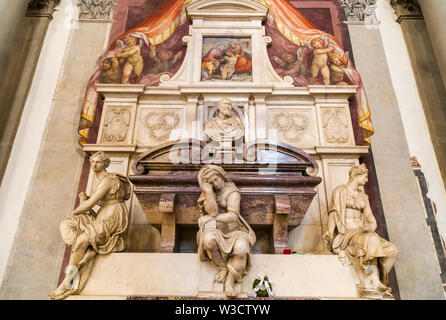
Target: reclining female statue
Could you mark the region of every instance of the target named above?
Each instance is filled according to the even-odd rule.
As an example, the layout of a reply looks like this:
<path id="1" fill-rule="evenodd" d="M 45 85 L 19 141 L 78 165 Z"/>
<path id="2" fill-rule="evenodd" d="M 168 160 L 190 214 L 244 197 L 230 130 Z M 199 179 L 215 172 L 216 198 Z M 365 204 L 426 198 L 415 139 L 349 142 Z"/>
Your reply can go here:
<path id="1" fill-rule="evenodd" d="M 215 165 L 206 165 L 199 171 L 198 178 L 202 193 L 198 200 L 198 206 L 202 216 L 198 219 L 199 231 L 197 234 L 198 254 L 201 261 L 209 261 L 215 265 L 219 270 L 214 277 L 214 281 L 224 283 L 224 290 L 227 297 L 235 297 L 238 295 L 234 290 L 235 281 L 240 282 L 250 266 L 250 251 L 256 240 L 255 234 L 249 225 L 240 214 L 240 204 L 241 198 L 240 193 L 235 184 L 227 178 L 226 172 L 220 167 Z"/>
<path id="2" fill-rule="evenodd" d="M 90 198 L 83 192 L 79 194 L 80 202 L 79 206 L 72 212 L 70 217 L 63 221 L 60 225 L 60 231 L 64 242 L 71 247 L 71 255 L 65 278 L 56 290 L 49 295 L 51 299 L 63 299 L 70 295 L 77 294 L 85 285 L 94 263 L 94 259 L 97 254 L 105 254 L 125 250 L 124 236 L 128 226 L 128 212 L 124 202 L 130 198 L 130 184 L 127 178 L 118 174 L 108 173 L 106 169 L 110 162 L 110 157 L 103 152 L 98 152 L 90 157 L 90 163 L 96 179 L 96 183 L 93 188 Z M 92 210 L 95 205 L 101 206 L 97 213 Z"/>
<path id="3" fill-rule="evenodd" d="M 334 189 L 329 209 L 328 231 L 323 236 L 328 250 L 339 255 L 340 260 L 353 265 L 362 283 L 357 287 L 362 295 L 372 294 L 379 295 L 390 294 L 390 290 L 387 286 L 388 280 L 388 274 L 392 268 L 398 256 L 398 250 L 393 244 L 379 236 L 375 231 L 377 224 L 370 207 L 368 196 L 363 192 L 363 187 L 367 181 L 368 171 L 364 164 L 353 166 L 349 173 L 349 180 L 347 184 L 339 186 Z"/>

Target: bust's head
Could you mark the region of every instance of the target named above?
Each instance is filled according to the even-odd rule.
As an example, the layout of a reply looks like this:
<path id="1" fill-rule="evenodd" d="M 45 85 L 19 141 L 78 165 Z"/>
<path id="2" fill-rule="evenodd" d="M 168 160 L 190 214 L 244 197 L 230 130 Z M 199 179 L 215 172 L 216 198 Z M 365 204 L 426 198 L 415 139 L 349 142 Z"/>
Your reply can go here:
<path id="1" fill-rule="evenodd" d="M 221 114 L 226 117 L 231 117 L 232 115 L 232 103 L 230 99 L 222 99 L 218 102 L 217 107 L 218 109 Z"/>

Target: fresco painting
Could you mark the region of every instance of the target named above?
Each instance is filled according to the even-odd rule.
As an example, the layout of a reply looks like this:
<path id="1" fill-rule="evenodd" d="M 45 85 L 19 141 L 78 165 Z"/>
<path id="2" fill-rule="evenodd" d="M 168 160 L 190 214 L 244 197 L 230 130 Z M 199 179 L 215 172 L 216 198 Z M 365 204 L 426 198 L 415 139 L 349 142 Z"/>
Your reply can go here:
<path id="1" fill-rule="evenodd" d="M 254 0 L 269 8 L 268 18 L 264 24 L 266 35 L 273 39 L 267 50 L 273 68 L 283 78 L 287 76 L 293 78 L 293 85 L 297 87 L 305 87 L 309 85 L 354 85 L 358 87 L 357 92 L 350 106 L 357 111 L 353 117 L 359 128 L 360 136 L 369 144 L 374 131 L 367 96 L 360 76 L 349 57 L 349 53 L 344 49 L 349 37 L 338 26 L 338 21 L 333 20 L 334 15 L 329 13 L 339 4 L 333 0 L 327 8 L 310 8 L 296 9 L 296 1 L 280 0 Z M 143 2 L 139 5 L 128 6 L 127 1 L 119 2 L 117 11 L 126 22 L 122 21 L 112 30 L 109 48 L 99 59 L 98 68 L 91 78 L 85 96 L 79 128 L 80 143 L 85 143 L 89 135 L 88 130 L 94 123 L 97 107 L 98 96 L 95 85 L 99 83 L 134 84 L 142 84 L 150 86 L 158 86 L 163 75 L 172 78 L 182 65 L 186 52 L 182 39 L 189 34 L 189 21 L 184 8 L 197 0 L 159 0 L 152 3 Z M 250 38 L 238 37 L 220 37 L 211 36 L 203 38 L 201 73 L 200 81 L 237 81 L 241 82 L 252 81 L 252 46 Z M 126 16 L 119 6 L 128 7 L 129 11 Z M 136 19 L 142 19 L 138 24 Z"/>
<path id="2" fill-rule="evenodd" d="M 201 70 L 201 80 L 204 81 L 220 80 L 235 81 L 252 81 L 252 53 L 251 40 L 248 38 L 210 38 L 205 37 L 203 40 L 203 48 Z"/>

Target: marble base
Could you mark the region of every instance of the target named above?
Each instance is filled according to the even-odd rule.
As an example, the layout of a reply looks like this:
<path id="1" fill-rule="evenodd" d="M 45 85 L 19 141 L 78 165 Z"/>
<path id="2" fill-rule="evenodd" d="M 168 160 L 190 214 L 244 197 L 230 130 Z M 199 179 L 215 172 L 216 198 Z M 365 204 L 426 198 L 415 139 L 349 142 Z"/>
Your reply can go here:
<path id="1" fill-rule="evenodd" d="M 133 296 L 166 296 L 173 297 L 178 296 L 204 298 L 224 298 L 223 289 L 220 284 L 213 285 L 212 280 L 216 271 L 212 265 L 199 261 L 197 255 L 192 253 L 115 253 L 105 256 L 98 257 L 87 284 L 79 296 L 69 299 L 105 299 L 112 298 L 116 299 Z M 242 283 L 237 285 L 241 298 L 246 297 L 252 289 L 253 281 L 258 274 L 267 275 L 272 282 L 273 290 L 277 299 L 292 298 L 354 299 L 359 299 L 357 288 L 358 280 L 353 268 L 340 265 L 336 255 L 286 255 L 252 254 L 252 267 Z"/>

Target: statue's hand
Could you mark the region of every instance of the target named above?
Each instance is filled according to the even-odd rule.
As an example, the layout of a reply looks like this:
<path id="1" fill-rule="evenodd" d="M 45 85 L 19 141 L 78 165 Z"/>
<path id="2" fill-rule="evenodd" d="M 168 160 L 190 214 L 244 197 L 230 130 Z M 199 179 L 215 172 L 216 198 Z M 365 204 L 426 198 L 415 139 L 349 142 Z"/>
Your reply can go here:
<path id="1" fill-rule="evenodd" d="M 204 182 L 202 186 L 203 191 L 206 193 L 213 193 L 213 188 L 211 184 L 207 182 Z"/>
<path id="2" fill-rule="evenodd" d="M 88 198 L 88 197 L 85 192 L 80 192 L 79 195 L 80 202 L 83 202 L 87 200 Z"/>

